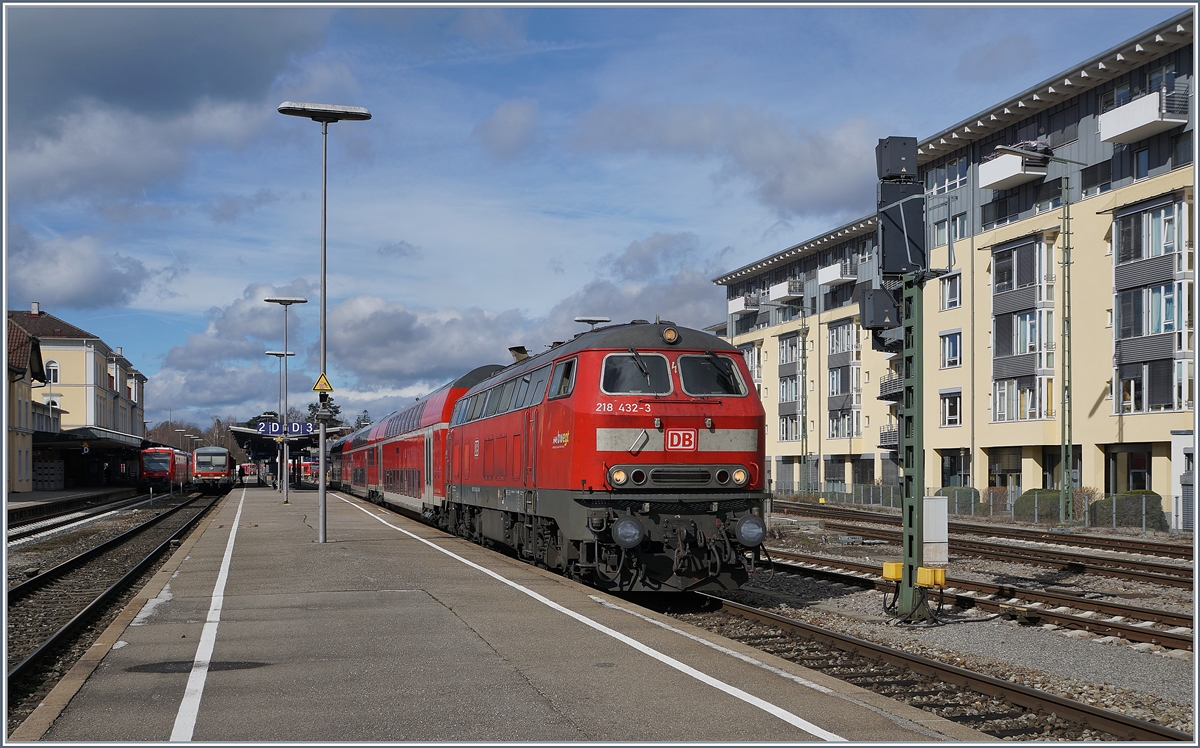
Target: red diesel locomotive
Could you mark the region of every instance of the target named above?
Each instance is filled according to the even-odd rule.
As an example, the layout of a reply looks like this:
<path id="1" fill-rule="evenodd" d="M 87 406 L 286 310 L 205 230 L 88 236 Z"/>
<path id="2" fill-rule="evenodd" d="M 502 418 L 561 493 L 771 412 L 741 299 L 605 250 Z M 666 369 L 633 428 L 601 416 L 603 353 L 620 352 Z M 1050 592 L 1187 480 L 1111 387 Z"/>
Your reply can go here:
<path id="1" fill-rule="evenodd" d="M 417 513 L 439 527 L 478 542 L 504 546 L 522 558 L 605 589 L 621 591 L 730 589 L 742 585 L 758 560 L 766 530 L 763 515 L 765 414 L 739 350 L 707 333 L 670 324 L 636 321 L 582 332 L 571 341 L 505 367 L 482 367 L 437 391 L 426 400 L 346 437 L 333 446 L 335 475 L 347 491 Z"/>
<path id="2" fill-rule="evenodd" d="M 170 491 L 172 485 L 184 486 L 192 481 L 191 457 L 189 453 L 168 447 L 158 447 L 142 450 L 139 457 L 139 486 L 143 491 L 155 488 Z"/>
<path id="3" fill-rule="evenodd" d="M 204 492 L 219 492 L 231 489 L 237 478 L 237 471 L 230 450 L 223 447 L 210 446 L 196 449 L 193 454 L 193 482 Z"/>

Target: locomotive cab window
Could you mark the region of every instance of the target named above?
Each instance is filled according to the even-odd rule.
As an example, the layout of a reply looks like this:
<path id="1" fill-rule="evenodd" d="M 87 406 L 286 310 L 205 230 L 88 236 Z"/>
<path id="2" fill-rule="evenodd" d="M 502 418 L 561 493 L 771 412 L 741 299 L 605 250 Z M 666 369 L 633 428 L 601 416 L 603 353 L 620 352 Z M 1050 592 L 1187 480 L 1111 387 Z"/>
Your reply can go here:
<path id="1" fill-rule="evenodd" d="M 570 359 L 559 363 L 555 367 L 549 397 L 551 399 L 567 396 L 571 394 L 573 388 L 577 359 Z"/>
<path id="2" fill-rule="evenodd" d="M 672 386 L 667 359 L 660 354 L 642 353 L 632 351 L 628 353 L 616 353 L 606 356 L 602 373 L 601 390 L 606 394 L 669 394 L 672 390 Z"/>
<path id="3" fill-rule="evenodd" d="M 744 396 L 747 391 L 735 364 L 728 356 L 720 356 L 713 353 L 702 355 L 681 355 L 678 360 L 683 391 L 690 396 Z"/>

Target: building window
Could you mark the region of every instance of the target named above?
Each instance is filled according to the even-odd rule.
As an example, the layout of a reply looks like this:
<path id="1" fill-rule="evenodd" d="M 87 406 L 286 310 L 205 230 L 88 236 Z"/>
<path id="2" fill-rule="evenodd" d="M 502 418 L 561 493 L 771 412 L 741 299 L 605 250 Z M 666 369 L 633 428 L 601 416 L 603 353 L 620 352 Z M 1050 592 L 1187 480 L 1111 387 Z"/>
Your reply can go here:
<path id="1" fill-rule="evenodd" d="M 830 326 L 828 331 L 829 339 L 829 352 L 831 355 L 857 350 L 856 324 L 846 324 Z"/>
<path id="2" fill-rule="evenodd" d="M 967 174 L 969 162 L 965 155 L 951 160 L 944 164 L 930 169 L 926 173 L 926 191 L 930 194 L 941 194 L 960 187 L 966 183 Z"/>
<path id="3" fill-rule="evenodd" d="M 1111 187 L 1111 160 L 1107 160 L 1081 170 L 1082 193 L 1085 198 L 1109 191 Z"/>
<path id="4" fill-rule="evenodd" d="M 1149 149 L 1140 149 L 1133 154 L 1134 163 L 1133 161 L 1134 180 L 1139 180 L 1145 178 L 1149 175 Z"/>
<path id="5" fill-rule="evenodd" d="M 1120 410 L 1124 413 L 1141 412 L 1144 407 L 1144 400 L 1142 370 L 1142 364 L 1135 364 L 1122 367 L 1120 383 Z"/>
<path id="6" fill-rule="evenodd" d="M 940 279 L 941 285 L 941 310 L 947 310 L 957 308 L 961 306 L 961 275 L 955 274 L 953 275 L 945 276 Z"/>
<path id="7" fill-rule="evenodd" d="M 801 425 L 798 416 L 792 415 L 788 416 L 781 416 L 779 424 L 779 441 L 796 441 L 801 439 L 801 435 L 800 431 Z"/>
<path id="8" fill-rule="evenodd" d="M 961 426 L 961 393 L 941 395 L 941 426 L 946 427 L 957 426 Z"/>
<path id="9" fill-rule="evenodd" d="M 940 368 L 952 368 L 961 366 L 961 332 L 940 335 L 941 364 Z"/>
<path id="10" fill-rule="evenodd" d="M 981 220 L 982 228 L 986 230 L 1009 223 L 1017 219 L 1019 212 L 1019 201 L 1017 193 L 994 200 L 981 206 Z"/>
<path id="11" fill-rule="evenodd" d="M 1045 212 L 1057 208 L 1061 206 L 1061 187 L 1062 181 L 1060 177 L 1058 179 L 1047 181 L 1038 186 L 1035 201 L 1035 214 Z"/>
<path id="12" fill-rule="evenodd" d="M 952 217 L 951 222 L 951 235 L 954 240 L 964 239 L 967 235 L 966 212 L 962 212 Z"/>
<path id="13" fill-rule="evenodd" d="M 1000 293 L 1033 285 L 1037 283 L 1037 258 L 1036 247 L 1032 242 L 1011 249 L 995 252 L 993 256 L 993 292 Z"/>
<path id="14" fill-rule="evenodd" d="M 1129 83 L 1123 83 L 1108 91 L 1101 94 L 1101 112 L 1103 113 L 1124 105 L 1131 101 L 1131 87 Z"/>
<path id="15" fill-rule="evenodd" d="M 1172 138 L 1172 157 L 1173 167 L 1176 168 L 1192 163 L 1193 159 L 1192 134 L 1187 132 Z"/>
<path id="16" fill-rule="evenodd" d="M 44 367 L 48 384 L 59 384 L 59 365 L 57 361 L 53 360 L 45 362 Z"/>
<path id="17" fill-rule="evenodd" d="M 843 386 L 843 369 L 848 367 L 840 367 L 829 370 L 829 377 L 828 381 L 829 385 L 828 396 L 836 396 L 844 393 Z"/>
<path id="18" fill-rule="evenodd" d="M 779 339 L 779 364 L 785 364 L 792 363 L 798 360 L 798 338 L 795 336 Z"/>
<path id="19" fill-rule="evenodd" d="M 830 413 L 829 418 L 829 438 L 849 438 L 855 436 L 855 422 L 854 415 L 855 411 L 843 410 Z"/>
<path id="20" fill-rule="evenodd" d="M 799 391 L 798 380 L 797 376 L 781 377 L 779 385 L 779 402 L 784 403 L 795 402 L 798 398 Z"/>
<path id="21" fill-rule="evenodd" d="M 1016 329 L 1016 338 L 1014 355 L 1018 355 L 1036 352 L 1038 340 L 1037 331 L 1037 311 L 1027 311 L 1015 315 Z"/>
<path id="22" fill-rule="evenodd" d="M 1118 265 L 1160 255 L 1173 253 L 1176 249 L 1178 229 L 1173 204 L 1125 216 L 1117 219 L 1114 233 Z"/>
<path id="23" fill-rule="evenodd" d="M 935 222 L 934 227 L 934 239 L 933 246 L 940 246 L 947 243 L 947 228 L 948 222 L 945 220 Z"/>
<path id="24" fill-rule="evenodd" d="M 1006 422 L 1035 419 L 1039 417 L 1039 395 L 1036 377 L 1023 377 L 1019 379 L 1002 380 L 994 382 L 993 413 L 993 420 L 997 422 Z"/>

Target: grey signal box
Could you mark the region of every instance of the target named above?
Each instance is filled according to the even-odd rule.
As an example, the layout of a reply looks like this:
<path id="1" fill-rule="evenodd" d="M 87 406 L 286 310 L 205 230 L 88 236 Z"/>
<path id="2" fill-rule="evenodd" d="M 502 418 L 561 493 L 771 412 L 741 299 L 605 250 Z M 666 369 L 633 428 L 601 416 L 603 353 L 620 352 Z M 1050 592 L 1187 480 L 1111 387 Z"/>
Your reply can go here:
<path id="1" fill-rule="evenodd" d="M 881 269 L 884 274 L 902 274 L 923 270 L 927 268 L 924 216 L 924 188 L 919 182 L 879 181 L 878 186 L 878 226 L 877 231 L 881 257 Z"/>
<path id="2" fill-rule="evenodd" d="M 896 328 L 901 325 L 899 311 L 896 301 L 891 292 L 881 288 L 865 290 L 859 301 L 861 326 L 865 329 L 872 330 L 884 330 Z"/>
<path id="3" fill-rule="evenodd" d="M 879 179 L 886 180 L 907 178 L 916 179 L 918 175 L 917 158 L 917 139 L 913 137 L 892 136 L 887 138 L 880 139 L 876 148 L 877 170 Z"/>

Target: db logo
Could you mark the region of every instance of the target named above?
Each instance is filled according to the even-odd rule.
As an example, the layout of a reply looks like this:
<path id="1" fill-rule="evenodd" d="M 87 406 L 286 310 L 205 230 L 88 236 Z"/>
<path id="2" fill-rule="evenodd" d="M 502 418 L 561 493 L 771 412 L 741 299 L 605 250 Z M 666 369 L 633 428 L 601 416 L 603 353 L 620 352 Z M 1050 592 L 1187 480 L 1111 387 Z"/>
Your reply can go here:
<path id="1" fill-rule="evenodd" d="M 694 429 L 666 429 L 665 434 L 665 446 L 666 450 L 677 451 L 695 451 L 697 448 L 697 431 Z"/>

